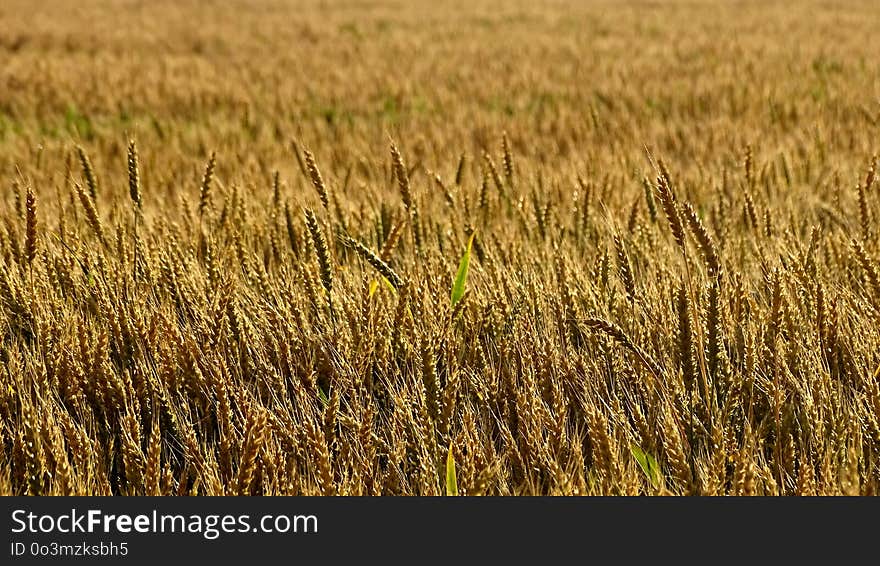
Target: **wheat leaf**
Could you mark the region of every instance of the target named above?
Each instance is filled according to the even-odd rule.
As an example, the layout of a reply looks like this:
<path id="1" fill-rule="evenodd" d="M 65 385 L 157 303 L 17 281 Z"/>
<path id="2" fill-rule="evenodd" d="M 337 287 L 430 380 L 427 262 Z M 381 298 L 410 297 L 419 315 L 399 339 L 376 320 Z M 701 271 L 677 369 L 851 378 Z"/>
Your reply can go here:
<path id="1" fill-rule="evenodd" d="M 636 445 L 632 443 L 631 448 L 631 452 L 642 470 L 654 488 L 659 487 L 660 479 L 660 472 L 658 463 L 652 456 L 644 451 Z"/>
<path id="2" fill-rule="evenodd" d="M 451 303 L 453 307 L 464 297 L 469 266 L 472 246 L 475 234 L 474 232 L 469 238 L 466 250 L 460 261 L 458 271 L 452 288 L 451 297 Z"/>
<path id="3" fill-rule="evenodd" d="M 455 463 L 452 446 L 450 443 L 446 466 L 446 492 L 447 496 L 459 496 L 458 490 L 456 472 Z"/>

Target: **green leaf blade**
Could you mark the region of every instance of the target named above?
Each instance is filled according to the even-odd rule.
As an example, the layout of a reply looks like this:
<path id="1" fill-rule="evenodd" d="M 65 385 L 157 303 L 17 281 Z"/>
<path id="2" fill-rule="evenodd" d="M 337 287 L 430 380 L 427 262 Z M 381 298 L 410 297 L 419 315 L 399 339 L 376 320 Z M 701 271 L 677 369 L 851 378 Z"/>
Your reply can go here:
<path id="1" fill-rule="evenodd" d="M 653 457 L 635 444 L 631 444 L 631 452 L 653 487 L 658 488 L 660 484 L 660 470 L 659 465 Z"/>
<path id="2" fill-rule="evenodd" d="M 468 275 L 471 252 L 475 234 L 474 232 L 469 238 L 466 250 L 460 261 L 457 274 L 452 288 L 451 297 L 451 305 L 454 307 L 463 297 L 465 293 L 467 277 Z"/>
<path id="3" fill-rule="evenodd" d="M 453 454 L 452 444 L 450 444 L 448 454 L 446 466 L 446 492 L 447 496 L 459 496 L 458 490 L 456 472 L 455 462 Z"/>

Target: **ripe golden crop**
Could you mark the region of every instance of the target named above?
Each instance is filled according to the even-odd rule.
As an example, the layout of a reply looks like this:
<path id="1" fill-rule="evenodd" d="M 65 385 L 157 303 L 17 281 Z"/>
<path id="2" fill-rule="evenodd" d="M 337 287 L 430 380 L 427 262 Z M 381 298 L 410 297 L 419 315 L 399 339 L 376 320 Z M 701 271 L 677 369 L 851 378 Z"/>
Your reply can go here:
<path id="1" fill-rule="evenodd" d="M 0 494 L 773 494 L 875 494 L 880 486 L 880 199 L 875 175 L 880 137 L 880 35 L 872 25 L 880 9 L 875 2 L 777 4 L 759 1 L 603 1 L 300 2 L 273 0 L 208 5 L 194 0 L 158 2 L 5 0 L 0 18 Z"/>

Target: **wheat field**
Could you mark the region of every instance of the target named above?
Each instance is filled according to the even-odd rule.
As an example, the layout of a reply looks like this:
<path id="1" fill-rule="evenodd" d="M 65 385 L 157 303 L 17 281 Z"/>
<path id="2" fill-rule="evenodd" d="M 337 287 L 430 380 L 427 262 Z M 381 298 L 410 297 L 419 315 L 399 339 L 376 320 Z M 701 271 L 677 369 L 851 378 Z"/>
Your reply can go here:
<path id="1" fill-rule="evenodd" d="M 880 489 L 880 181 L 874 181 L 880 140 L 880 6 L 876 2 L 652 1 L 341 1 L 4 0 L 0 19 L 0 494 L 203 495 L 873 495 Z"/>

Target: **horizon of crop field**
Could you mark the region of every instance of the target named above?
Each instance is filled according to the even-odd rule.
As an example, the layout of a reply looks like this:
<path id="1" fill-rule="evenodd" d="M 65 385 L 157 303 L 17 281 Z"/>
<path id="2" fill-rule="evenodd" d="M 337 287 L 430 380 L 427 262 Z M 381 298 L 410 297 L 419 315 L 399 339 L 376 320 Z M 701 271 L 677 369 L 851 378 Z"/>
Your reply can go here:
<path id="1" fill-rule="evenodd" d="M 6 0 L 0 16 L 0 495 L 874 495 L 880 486 L 880 181 L 875 181 L 880 145 L 880 6 L 873 2 L 645 1 L 233 1 L 44 0 Z"/>

